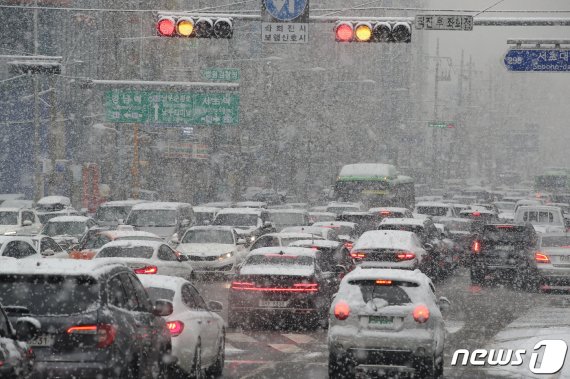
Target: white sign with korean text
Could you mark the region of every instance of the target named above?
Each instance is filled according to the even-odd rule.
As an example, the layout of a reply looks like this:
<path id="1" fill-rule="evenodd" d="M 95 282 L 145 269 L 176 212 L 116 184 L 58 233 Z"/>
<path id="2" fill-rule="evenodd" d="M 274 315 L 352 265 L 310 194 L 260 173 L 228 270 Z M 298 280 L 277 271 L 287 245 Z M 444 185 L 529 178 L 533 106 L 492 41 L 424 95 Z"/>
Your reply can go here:
<path id="1" fill-rule="evenodd" d="M 473 16 L 463 15 L 417 15 L 415 19 L 415 29 L 420 30 L 444 30 L 467 31 L 473 30 Z"/>
<path id="2" fill-rule="evenodd" d="M 308 39 L 308 34 L 309 24 L 307 23 L 272 22 L 262 22 L 262 42 L 265 43 L 293 43 L 291 44 L 307 43 Z"/>

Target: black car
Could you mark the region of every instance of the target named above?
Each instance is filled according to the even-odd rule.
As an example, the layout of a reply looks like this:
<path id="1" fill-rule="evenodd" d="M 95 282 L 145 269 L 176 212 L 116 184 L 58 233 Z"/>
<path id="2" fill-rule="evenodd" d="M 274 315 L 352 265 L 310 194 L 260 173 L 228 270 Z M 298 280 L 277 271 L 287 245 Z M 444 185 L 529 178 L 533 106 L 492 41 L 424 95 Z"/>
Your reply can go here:
<path id="1" fill-rule="evenodd" d="M 24 316 L 32 316 L 39 321 L 39 330 L 29 342 L 35 356 L 33 378 L 71 377 L 86 378 L 137 378 L 167 370 L 172 360 L 170 355 L 171 341 L 163 316 L 172 313 L 172 303 L 163 301 L 152 304 L 144 288 L 134 273 L 123 265 L 102 262 L 52 259 L 33 262 L 2 262 L 0 269 L 0 300 L 6 307 L 8 315 L 12 321 Z"/>
<path id="2" fill-rule="evenodd" d="M 482 229 L 481 233 L 474 237 L 471 249 L 471 260 L 470 277 L 473 285 L 483 285 L 492 280 L 512 283 L 515 287 L 524 288 L 534 287 L 537 280 L 537 274 L 534 259 L 538 244 L 538 237 L 532 225 L 528 224 L 519 225 L 511 224 L 487 224 Z"/>
<path id="3" fill-rule="evenodd" d="M 26 318 L 19 319 L 16 323 L 16 329 L 14 329 L 2 306 L 0 306 L 0 378 L 25 378 L 30 374 L 33 362 L 33 351 L 26 342 L 31 336 L 37 325 L 37 320 Z"/>
<path id="4" fill-rule="evenodd" d="M 312 326 L 317 326 L 328 319 L 328 312 L 333 294 L 337 291 L 341 272 L 346 270 L 338 265 L 338 273 L 335 265 L 334 271 L 323 271 L 319 266 L 318 250 L 296 247 L 267 247 L 250 252 L 246 260 L 236 273 L 230 287 L 229 298 L 229 327 L 234 328 L 240 326 L 256 326 L 259 321 L 285 322 L 285 325 L 291 324 L 296 325 L 301 321 L 305 321 Z"/>

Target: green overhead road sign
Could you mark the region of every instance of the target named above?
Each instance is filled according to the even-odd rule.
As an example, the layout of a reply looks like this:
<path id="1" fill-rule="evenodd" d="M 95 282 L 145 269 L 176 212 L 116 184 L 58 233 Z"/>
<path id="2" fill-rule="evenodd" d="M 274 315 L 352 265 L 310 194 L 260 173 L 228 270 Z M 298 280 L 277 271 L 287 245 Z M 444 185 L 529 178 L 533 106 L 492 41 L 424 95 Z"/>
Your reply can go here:
<path id="1" fill-rule="evenodd" d="M 213 81 L 230 82 L 236 82 L 240 80 L 240 69 L 236 68 L 206 68 L 201 71 L 201 75 L 203 80 Z"/>
<path id="2" fill-rule="evenodd" d="M 240 100 L 239 93 L 217 92 L 196 92 L 190 93 L 155 91 L 111 90 L 105 93 L 106 118 L 108 122 L 119 123 L 136 123 L 169 126 L 198 125 L 235 125 L 239 123 L 239 106 Z"/>
<path id="3" fill-rule="evenodd" d="M 455 129 L 456 127 L 455 122 L 453 121 L 432 121 L 428 122 L 428 127 L 440 129 Z"/>

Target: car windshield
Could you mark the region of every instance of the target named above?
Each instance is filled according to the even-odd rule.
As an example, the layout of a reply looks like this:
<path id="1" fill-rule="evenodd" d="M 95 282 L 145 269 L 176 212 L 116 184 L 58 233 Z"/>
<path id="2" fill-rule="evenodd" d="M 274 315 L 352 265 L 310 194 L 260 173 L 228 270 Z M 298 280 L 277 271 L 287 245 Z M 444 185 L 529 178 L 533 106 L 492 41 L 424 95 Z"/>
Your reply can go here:
<path id="1" fill-rule="evenodd" d="M 0 302 L 3 306 L 24 307 L 34 316 L 63 315 L 70 315 L 96 310 L 99 303 L 99 286 L 94 278 L 89 277 L 68 275 L 14 275 L 0 274 Z"/>
<path id="2" fill-rule="evenodd" d="M 294 266 L 310 266 L 314 265 L 314 258 L 307 256 L 298 256 L 282 254 L 268 254 L 266 255 L 252 255 L 248 257 L 245 263 L 247 265 L 254 265 L 281 266 L 285 267 Z"/>
<path id="3" fill-rule="evenodd" d="M 367 303 L 375 299 L 387 301 L 387 305 L 402 305 L 409 304 L 412 302 L 406 291 L 401 287 L 413 287 L 418 286 L 411 283 L 399 283 L 399 286 L 391 282 L 393 281 L 384 281 L 386 282 L 390 282 L 390 284 L 379 284 L 374 280 L 362 280 L 350 282 L 351 284 L 359 287 L 364 302 Z"/>
<path id="4" fill-rule="evenodd" d="M 58 236 L 66 235 L 71 236 L 82 236 L 86 231 L 86 226 L 85 222 L 61 221 L 49 221 L 45 226 L 42 233 L 51 237 Z"/>
<path id="5" fill-rule="evenodd" d="M 126 222 L 129 226 L 130 225 L 137 227 L 171 227 L 176 225 L 176 210 L 132 210 Z"/>
<path id="6" fill-rule="evenodd" d="M 430 216 L 446 216 L 448 211 L 447 207 L 425 206 L 418 206 L 416 210 L 416 213 Z"/>
<path id="7" fill-rule="evenodd" d="M 154 247 L 142 246 L 111 246 L 102 249 L 96 256 L 96 258 L 132 258 L 151 259 L 153 255 L 154 251 Z"/>
<path id="8" fill-rule="evenodd" d="M 153 286 L 149 287 L 146 287 L 146 290 L 150 297 L 153 302 L 157 300 L 166 300 L 171 301 L 174 299 L 175 291 L 169 289 L 157 287 L 151 287 Z"/>
<path id="9" fill-rule="evenodd" d="M 120 220 L 126 220 L 127 217 L 132 207 L 126 206 L 103 206 L 98 208 L 95 217 L 95 219 L 99 221 L 116 222 Z"/>
<path id="10" fill-rule="evenodd" d="M 248 227 L 257 226 L 258 218 L 257 214 L 249 214 L 227 213 L 222 214 L 218 214 L 214 220 L 213 225 L 226 226 L 244 227 Z"/>
<path id="11" fill-rule="evenodd" d="M 203 243 L 226 244 L 234 244 L 233 234 L 231 231 L 217 230 L 189 230 L 184 236 L 181 243 Z"/>
<path id="12" fill-rule="evenodd" d="M 270 219 L 274 224 L 279 226 L 284 225 L 288 226 L 301 225 L 308 225 L 308 219 L 306 215 L 301 213 L 279 212 L 271 212 L 270 215 Z"/>
<path id="13" fill-rule="evenodd" d="M 18 212 L 17 212 L 0 211 L 0 225 L 18 225 Z"/>

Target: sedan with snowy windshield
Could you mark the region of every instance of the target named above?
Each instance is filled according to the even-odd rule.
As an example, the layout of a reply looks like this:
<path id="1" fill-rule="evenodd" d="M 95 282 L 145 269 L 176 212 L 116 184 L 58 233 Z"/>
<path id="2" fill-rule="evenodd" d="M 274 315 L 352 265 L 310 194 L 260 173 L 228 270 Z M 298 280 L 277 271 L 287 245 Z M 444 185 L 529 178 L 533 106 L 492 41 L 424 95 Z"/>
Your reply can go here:
<path id="1" fill-rule="evenodd" d="M 423 268 L 424 264 L 424 259 L 427 254 L 416 234 L 412 232 L 395 230 L 366 231 L 357 241 L 354 245 L 350 254 L 357 264 L 368 266 L 403 269 L 412 269 Z"/>
<path id="2" fill-rule="evenodd" d="M 192 263 L 193 269 L 197 272 L 218 272 L 231 271 L 237 263 L 241 261 L 245 253 L 245 240 L 241 239 L 232 227 L 222 226 L 194 226 L 187 230 L 176 249 L 187 257 Z"/>
<path id="3" fill-rule="evenodd" d="M 167 300 L 173 303 L 173 313 L 164 317 L 172 340 L 172 355 L 177 358 L 177 364 L 175 370 L 175 378 L 184 378 L 189 375 L 193 378 L 202 378 L 202 370 L 205 370 L 206 376 L 215 378 L 221 376 L 224 366 L 225 350 L 225 324 L 223 319 L 219 314 L 223 308 L 221 303 L 214 301 L 206 303 L 195 287 L 189 282 L 183 279 L 158 275 L 139 275 L 140 280 L 153 301 Z"/>
<path id="4" fill-rule="evenodd" d="M 174 251 L 166 244 L 162 242 L 150 241 L 115 241 L 107 244 L 95 255 L 94 259 L 104 259 L 110 262 L 122 263 L 133 269 L 136 274 L 157 274 L 182 277 L 186 279 L 190 279 L 194 276 L 192 267 L 185 256 Z"/>
<path id="5" fill-rule="evenodd" d="M 59 216 L 51 219 L 45 224 L 41 234 L 42 234 L 52 237 L 62 248 L 67 249 L 78 243 L 82 236 L 92 227 L 98 225 L 90 218 L 82 216 Z"/>
<path id="6" fill-rule="evenodd" d="M 250 252 L 244 263 L 237 271 L 235 276 L 230 285 L 229 300 L 229 325 L 233 328 L 240 326 L 249 326 L 262 320 L 269 320 L 274 323 L 289 322 L 297 323 L 301 320 L 305 321 L 314 326 L 326 320 L 327 314 L 335 288 L 329 285 L 329 280 L 318 265 L 315 251 L 311 249 L 295 247 L 274 247 L 260 249 Z"/>
<path id="7" fill-rule="evenodd" d="M 34 210 L 29 209 L 9 208 L 0 208 L 0 234 L 8 235 L 23 234 L 33 234 L 38 233 L 41 229 L 41 223 Z"/>
<path id="8" fill-rule="evenodd" d="M 369 378 L 373 372 L 389 377 L 403 373 L 416 373 L 419 378 L 439 378 L 443 373 L 445 332 L 442 314 L 450 305 L 446 298 L 436 298 L 434 287 L 430 279 L 418 270 L 412 271 L 368 268 L 360 267 L 345 276 L 330 308 L 328 337 L 329 355 L 329 378 L 342 378 L 355 377 L 357 372 L 365 371 Z"/>

